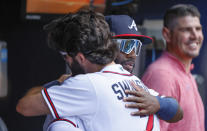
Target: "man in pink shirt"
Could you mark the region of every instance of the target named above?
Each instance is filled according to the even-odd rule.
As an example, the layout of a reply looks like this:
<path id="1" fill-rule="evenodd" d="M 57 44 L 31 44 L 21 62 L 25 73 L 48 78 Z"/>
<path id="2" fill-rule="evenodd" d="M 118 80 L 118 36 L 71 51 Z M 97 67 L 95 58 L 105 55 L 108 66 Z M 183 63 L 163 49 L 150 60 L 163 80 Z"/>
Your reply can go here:
<path id="1" fill-rule="evenodd" d="M 171 96 L 177 99 L 183 110 L 184 114 L 183 118 L 180 122 L 170 124 L 160 120 L 161 131 L 204 131 L 204 107 L 200 96 L 198 90 L 195 80 L 190 72 L 193 68 L 192 59 L 198 56 L 202 45 L 203 39 L 202 27 L 200 23 L 200 14 L 198 10 L 195 6 L 187 4 L 179 4 L 174 6 L 167 10 L 164 16 L 164 26 L 162 31 L 164 39 L 166 40 L 166 50 L 161 57 L 149 66 L 142 79 L 145 84 L 150 88 L 152 88 L 161 94 L 167 96 Z"/>

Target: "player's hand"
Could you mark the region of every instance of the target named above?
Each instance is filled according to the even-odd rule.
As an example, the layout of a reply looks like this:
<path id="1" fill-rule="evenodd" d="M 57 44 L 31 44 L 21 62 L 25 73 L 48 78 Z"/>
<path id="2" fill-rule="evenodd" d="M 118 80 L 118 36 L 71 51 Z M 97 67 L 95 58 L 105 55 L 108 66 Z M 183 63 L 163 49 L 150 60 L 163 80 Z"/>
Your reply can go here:
<path id="1" fill-rule="evenodd" d="M 71 74 L 63 74 L 60 78 L 59 77 L 57 81 L 61 83 L 71 76 L 73 75 Z"/>
<path id="2" fill-rule="evenodd" d="M 133 82 L 131 82 L 132 86 L 136 89 L 134 91 L 130 90 L 125 90 L 125 93 L 133 96 L 125 97 L 124 100 L 126 102 L 134 102 L 132 103 L 127 103 L 125 106 L 128 108 L 135 108 L 139 109 L 138 111 L 130 113 L 132 114 L 130 115 L 137 116 L 142 116 L 147 115 L 154 114 L 160 109 L 160 105 L 156 97 L 151 95 L 143 89 L 138 86 Z"/>

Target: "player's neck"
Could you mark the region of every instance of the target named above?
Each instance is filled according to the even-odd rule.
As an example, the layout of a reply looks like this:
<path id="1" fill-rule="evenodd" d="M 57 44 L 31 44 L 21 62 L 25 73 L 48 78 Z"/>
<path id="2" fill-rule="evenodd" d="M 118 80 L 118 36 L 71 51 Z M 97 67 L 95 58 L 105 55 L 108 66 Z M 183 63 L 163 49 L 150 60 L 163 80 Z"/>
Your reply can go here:
<path id="1" fill-rule="evenodd" d="M 88 65 L 88 69 L 87 73 L 99 72 L 100 71 L 105 67 L 111 65 L 115 64 L 115 63 L 113 60 L 112 62 L 105 65 L 92 64 Z"/>
<path id="2" fill-rule="evenodd" d="M 107 64 L 103 66 L 100 66 L 99 70 L 97 71 L 100 71 L 107 66 L 114 65 L 115 63 L 113 60 L 112 62 Z"/>

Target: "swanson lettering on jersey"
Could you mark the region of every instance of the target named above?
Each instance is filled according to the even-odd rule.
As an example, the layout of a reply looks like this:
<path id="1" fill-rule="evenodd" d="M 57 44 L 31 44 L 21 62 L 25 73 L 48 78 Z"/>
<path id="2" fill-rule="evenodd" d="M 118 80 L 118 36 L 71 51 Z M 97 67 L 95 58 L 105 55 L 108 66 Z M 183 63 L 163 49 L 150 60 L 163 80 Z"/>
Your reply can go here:
<path id="1" fill-rule="evenodd" d="M 128 94 L 125 94 L 125 91 L 126 89 L 131 90 L 135 90 L 131 84 L 130 83 L 131 81 L 129 80 L 125 80 L 120 82 L 115 83 L 111 86 L 113 91 L 117 96 L 118 101 L 119 100 L 121 100 L 125 97 L 128 97 Z M 148 92 L 148 90 L 146 86 L 139 80 L 133 80 L 134 83 L 135 81 L 135 84 L 142 88 L 146 91 Z"/>

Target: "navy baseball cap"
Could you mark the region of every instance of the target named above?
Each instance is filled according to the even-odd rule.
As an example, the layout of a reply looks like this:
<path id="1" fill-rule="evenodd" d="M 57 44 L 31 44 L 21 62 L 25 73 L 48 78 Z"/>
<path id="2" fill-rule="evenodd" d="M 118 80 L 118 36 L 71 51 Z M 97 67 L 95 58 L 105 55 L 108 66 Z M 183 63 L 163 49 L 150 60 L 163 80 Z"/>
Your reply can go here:
<path id="1" fill-rule="evenodd" d="M 115 33 L 115 36 L 112 36 L 116 38 L 129 39 L 136 39 L 140 40 L 143 44 L 149 44 L 153 42 L 153 40 L 152 38 L 148 36 L 142 35 L 139 34 L 138 29 L 135 22 L 130 16 L 126 15 L 108 15 L 110 16 L 105 16 L 105 19 L 109 25 L 110 29 L 111 32 Z"/>

